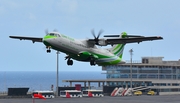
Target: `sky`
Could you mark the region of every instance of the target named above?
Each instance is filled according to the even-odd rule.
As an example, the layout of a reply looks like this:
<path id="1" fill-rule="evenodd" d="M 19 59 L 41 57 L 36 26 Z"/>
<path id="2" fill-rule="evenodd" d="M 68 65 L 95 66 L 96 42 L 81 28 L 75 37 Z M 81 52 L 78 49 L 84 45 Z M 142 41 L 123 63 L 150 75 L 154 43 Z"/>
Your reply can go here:
<path id="1" fill-rule="evenodd" d="M 154 57 L 160 56 L 165 58 L 163 60 L 180 60 L 180 50 L 179 46 L 180 42 L 180 0 L 0 0 L 0 30 L 1 34 L 0 41 L 0 71 L 56 71 L 56 51 L 52 51 L 50 54 L 46 53 L 46 49 L 43 43 L 34 43 L 34 44 L 30 41 L 22 41 L 14 39 L 9 38 L 10 35 L 21 36 L 44 37 L 46 28 L 50 32 L 56 30 L 61 33 L 69 36 L 73 38 L 80 39 L 93 38 L 91 31 L 93 28 L 97 34 L 101 28 L 104 31 L 101 36 L 102 37 L 106 34 L 119 34 L 122 32 L 126 32 L 129 34 L 136 34 L 146 36 L 161 36 L 165 39 L 161 40 L 142 42 L 139 44 L 135 43 L 126 45 L 124 50 L 123 57 L 124 61 L 130 60 L 130 55 L 129 51 L 132 47 L 133 51 L 133 60 L 141 61 L 141 57 L 153 56 Z M 73 66 L 67 66 L 66 60 L 64 60 L 65 54 L 60 52 L 59 57 L 59 71 L 102 71 L 102 68 L 99 66 L 90 66 L 90 64 L 86 62 L 80 62 L 74 60 Z"/>

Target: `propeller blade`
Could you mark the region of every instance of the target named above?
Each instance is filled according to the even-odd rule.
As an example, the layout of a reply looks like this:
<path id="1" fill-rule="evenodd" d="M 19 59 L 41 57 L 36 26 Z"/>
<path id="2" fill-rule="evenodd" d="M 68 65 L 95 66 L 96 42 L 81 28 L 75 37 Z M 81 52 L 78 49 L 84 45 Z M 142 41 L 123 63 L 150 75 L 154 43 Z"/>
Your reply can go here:
<path id="1" fill-rule="evenodd" d="M 56 29 L 52 30 L 55 32 L 58 32 L 58 30 Z"/>
<path id="2" fill-rule="evenodd" d="M 91 32 L 95 39 L 96 39 L 95 33 L 93 28 L 91 31 Z"/>
<path id="3" fill-rule="evenodd" d="M 49 33 L 47 28 L 46 30 L 45 28 L 45 34 L 47 35 Z"/>
<path id="4" fill-rule="evenodd" d="M 103 31 L 102 29 L 101 29 L 98 34 L 97 38 L 99 38 Z"/>

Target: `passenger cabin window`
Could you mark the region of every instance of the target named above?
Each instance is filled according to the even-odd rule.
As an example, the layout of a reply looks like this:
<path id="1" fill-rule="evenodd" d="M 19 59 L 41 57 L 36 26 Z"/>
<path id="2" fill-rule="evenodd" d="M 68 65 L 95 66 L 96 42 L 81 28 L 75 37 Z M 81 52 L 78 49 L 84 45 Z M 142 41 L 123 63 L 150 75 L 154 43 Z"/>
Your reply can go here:
<path id="1" fill-rule="evenodd" d="M 50 33 L 47 35 L 59 37 L 61 36 L 57 33 Z"/>

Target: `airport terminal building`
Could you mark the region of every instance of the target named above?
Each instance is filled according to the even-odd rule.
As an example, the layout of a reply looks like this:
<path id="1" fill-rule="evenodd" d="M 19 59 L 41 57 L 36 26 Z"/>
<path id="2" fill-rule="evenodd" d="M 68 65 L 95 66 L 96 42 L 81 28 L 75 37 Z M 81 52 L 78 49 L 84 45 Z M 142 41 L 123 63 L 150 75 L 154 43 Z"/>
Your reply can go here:
<path id="1" fill-rule="evenodd" d="M 131 81 L 132 83 L 132 89 L 138 88 L 138 90 L 140 90 L 146 94 L 149 90 L 153 90 L 154 91 L 159 95 L 163 95 L 180 94 L 180 60 L 176 61 L 163 61 L 163 57 L 141 57 L 143 58 L 139 61 L 126 62 L 122 64 L 104 66 L 102 67 L 103 75 L 105 72 L 106 78 L 107 79 L 87 80 L 63 80 L 63 82 L 69 82 L 71 87 L 73 82 L 83 82 L 85 87 L 87 86 L 90 90 L 91 86 L 91 83 L 98 83 L 98 87 L 103 87 L 103 91 L 104 93 L 105 91 L 104 90 L 108 90 L 107 92 L 111 91 L 111 93 L 113 89 L 117 87 L 122 88 L 130 88 L 131 86 Z M 139 88 L 139 87 L 143 87 L 144 88 Z M 131 77 L 132 74 L 132 79 Z"/>
<path id="2" fill-rule="evenodd" d="M 139 62 L 133 61 L 131 65 L 131 63 L 120 64 L 116 65 L 106 66 L 102 67 L 102 70 L 105 71 L 107 80 L 111 80 L 105 83 L 109 86 L 113 86 L 130 87 L 130 85 L 131 79 L 132 81 L 132 87 L 136 87 L 143 86 L 147 87 L 157 92 L 158 92 L 159 95 L 174 94 L 180 94 L 180 60 L 176 61 L 162 61 L 163 57 L 142 57 L 142 58 L 141 62 Z M 132 73 L 132 80 L 131 78 L 131 72 Z"/>

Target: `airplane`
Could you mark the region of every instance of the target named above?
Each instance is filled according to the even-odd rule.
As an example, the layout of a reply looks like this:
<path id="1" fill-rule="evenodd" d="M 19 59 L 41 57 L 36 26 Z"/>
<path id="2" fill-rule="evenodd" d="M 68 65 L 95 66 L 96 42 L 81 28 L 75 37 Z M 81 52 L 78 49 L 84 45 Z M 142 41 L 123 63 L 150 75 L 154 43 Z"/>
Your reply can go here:
<path id="1" fill-rule="evenodd" d="M 13 36 L 9 36 L 10 38 L 24 40 L 31 40 L 33 43 L 38 42 L 42 42 L 46 46 L 47 52 L 48 53 L 52 52 L 51 51 L 51 49 L 62 52 L 66 54 L 65 60 L 67 60 L 67 65 L 73 65 L 73 59 L 78 61 L 89 62 L 91 66 L 95 66 L 96 64 L 100 66 L 113 65 L 120 63 L 123 63 L 122 58 L 124 48 L 125 44 L 132 43 L 138 43 L 138 44 L 143 41 L 144 41 L 160 40 L 164 38 L 160 36 L 152 36 L 148 37 L 137 35 L 129 35 L 125 32 L 120 33 L 122 34 L 110 35 L 104 35 L 104 38 L 99 38 L 103 31 L 101 29 L 96 37 L 94 30 L 91 31 L 94 38 L 95 39 L 87 39 L 81 40 L 72 38 L 66 35 L 60 33 L 56 31 L 50 32 L 46 31 L 46 35 L 42 38 L 36 37 Z M 96 46 L 108 46 L 106 45 L 110 45 L 113 47 L 107 48 L 100 48 Z"/>

